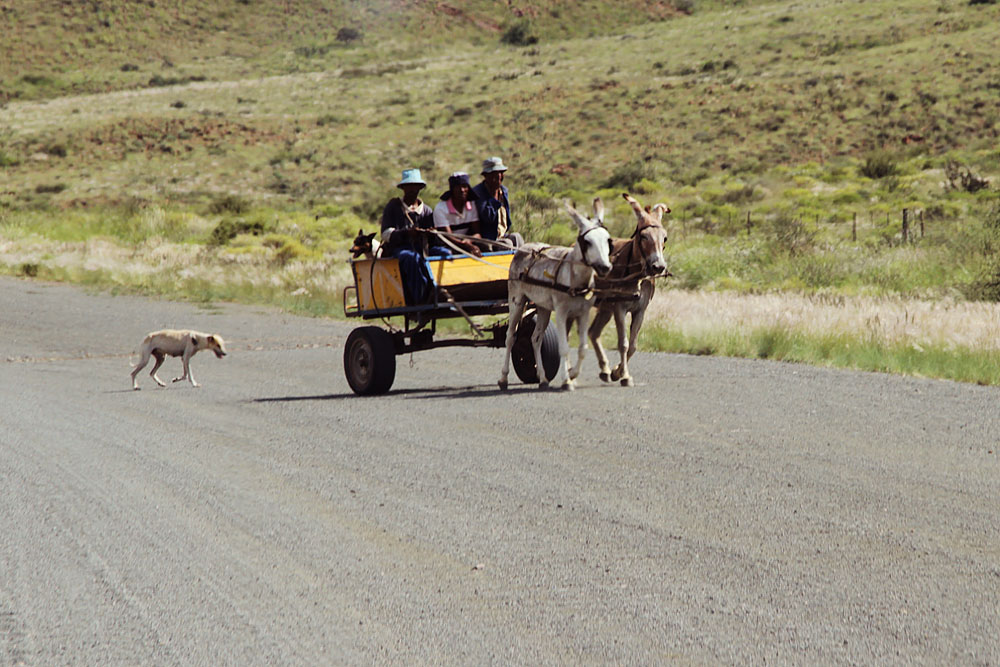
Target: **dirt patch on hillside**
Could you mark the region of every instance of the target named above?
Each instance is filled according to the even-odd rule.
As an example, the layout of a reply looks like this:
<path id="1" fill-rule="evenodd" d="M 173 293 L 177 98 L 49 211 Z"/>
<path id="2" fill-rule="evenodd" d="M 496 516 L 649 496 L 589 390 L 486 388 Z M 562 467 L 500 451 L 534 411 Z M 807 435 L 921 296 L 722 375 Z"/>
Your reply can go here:
<path id="1" fill-rule="evenodd" d="M 279 143 L 285 139 L 277 130 L 224 119 L 171 119 L 128 118 L 86 131 L 76 138 L 77 149 L 84 156 L 105 159 L 109 157 L 121 158 L 130 153 L 160 153 L 181 154 L 199 148 L 221 148 Z"/>

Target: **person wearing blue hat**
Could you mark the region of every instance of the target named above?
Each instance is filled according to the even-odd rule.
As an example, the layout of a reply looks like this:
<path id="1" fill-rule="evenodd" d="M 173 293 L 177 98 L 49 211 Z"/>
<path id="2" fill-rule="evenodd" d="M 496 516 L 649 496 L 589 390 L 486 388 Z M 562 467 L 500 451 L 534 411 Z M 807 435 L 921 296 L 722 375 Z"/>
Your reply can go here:
<path id="1" fill-rule="evenodd" d="M 398 186 L 403 192 L 402 196 L 391 199 L 384 208 L 381 220 L 382 257 L 394 257 L 398 259 L 407 304 L 414 305 L 424 303 L 430 298 L 433 283 L 428 273 L 424 259 L 428 249 L 428 230 L 433 230 L 433 210 L 418 197 L 420 192 L 426 185 L 418 168 L 404 169 Z M 432 247 L 432 253 L 439 255 L 451 255 L 446 248 Z"/>
<path id="2" fill-rule="evenodd" d="M 511 215 L 508 189 L 502 184 L 507 167 L 500 157 L 490 157 L 483 161 L 481 173 L 483 181 L 472 189 L 472 195 L 477 211 L 482 238 L 499 242 L 516 247 L 523 243 L 522 235 L 511 231 Z"/>

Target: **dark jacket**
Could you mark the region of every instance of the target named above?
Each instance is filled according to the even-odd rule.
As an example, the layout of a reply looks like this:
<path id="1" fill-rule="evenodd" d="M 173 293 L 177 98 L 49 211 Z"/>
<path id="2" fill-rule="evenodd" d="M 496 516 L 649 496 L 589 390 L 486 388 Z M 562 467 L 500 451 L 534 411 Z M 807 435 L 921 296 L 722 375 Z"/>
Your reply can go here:
<path id="1" fill-rule="evenodd" d="M 493 197 L 487 191 L 484 181 L 471 189 L 474 196 L 474 204 L 478 211 L 481 236 L 486 239 L 497 240 L 498 234 L 499 211 L 501 207 L 505 208 L 508 227 L 507 232 L 511 231 L 512 224 L 507 187 L 500 185 L 501 191 L 500 200 Z"/>
<path id="2" fill-rule="evenodd" d="M 433 229 L 433 213 L 431 208 L 425 204 L 423 204 L 421 213 L 416 215 L 405 211 L 401 198 L 397 197 L 389 201 L 383 211 L 381 222 L 382 254 L 391 256 L 400 249 L 406 249 L 422 251 L 422 240 L 415 245 L 414 240 L 401 231 L 415 227 L 427 229 Z M 395 230 L 387 238 L 386 233 L 391 230 Z"/>

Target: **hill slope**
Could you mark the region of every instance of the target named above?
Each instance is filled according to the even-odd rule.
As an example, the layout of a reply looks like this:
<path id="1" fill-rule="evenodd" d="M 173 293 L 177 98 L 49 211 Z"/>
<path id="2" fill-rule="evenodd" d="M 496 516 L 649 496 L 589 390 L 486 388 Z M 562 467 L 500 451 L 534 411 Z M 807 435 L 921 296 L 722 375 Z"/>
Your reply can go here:
<path id="1" fill-rule="evenodd" d="M 104 95 L 55 97 L 40 103 L 13 101 L 0 111 L 0 159 L 5 165 L 3 188 L 8 205 L 23 206 L 42 194 L 60 204 L 138 197 L 190 202 L 211 192 L 376 206 L 402 166 L 416 165 L 437 182 L 456 169 L 474 170 L 485 154 L 501 154 L 512 162 L 518 183 L 553 194 L 603 185 L 633 185 L 644 178 L 669 190 L 717 173 L 757 176 L 777 166 L 861 157 L 878 147 L 931 158 L 958 150 L 975 168 L 994 170 L 1000 94 L 999 6 L 890 1 L 781 3 L 713 11 L 573 39 L 543 40 L 528 48 L 438 40 L 377 41 L 328 49 L 289 48 L 279 36 L 307 19 L 308 0 L 264 5 L 273 13 L 236 20 L 240 3 L 227 4 L 236 37 L 252 23 L 259 40 L 273 39 L 269 53 L 256 58 L 214 56 L 207 30 L 204 48 L 187 53 L 171 39 L 149 40 L 156 48 L 172 48 L 170 68 L 161 61 L 111 75 L 136 78 L 107 85 L 125 90 Z M 192 1 L 172 10 L 154 2 L 154 10 L 170 17 L 162 26 L 200 23 Z M 441 3 L 406 3 L 415 22 L 444 11 Z M 373 23 L 398 2 L 364 4 Z M 466 14 L 484 19 L 489 2 L 471 2 Z M 331 36 L 348 18 L 327 21 Z M 659 11 L 659 3 L 641 3 L 647 12 Z M 110 23 L 134 16 L 122 10 Z"/>

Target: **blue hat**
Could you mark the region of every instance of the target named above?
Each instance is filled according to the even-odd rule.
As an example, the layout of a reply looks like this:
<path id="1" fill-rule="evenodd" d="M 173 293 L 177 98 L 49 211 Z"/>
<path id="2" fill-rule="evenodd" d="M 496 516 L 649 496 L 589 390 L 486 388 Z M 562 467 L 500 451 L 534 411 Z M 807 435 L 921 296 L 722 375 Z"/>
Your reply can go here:
<path id="1" fill-rule="evenodd" d="M 417 184 L 422 186 L 426 186 L 426 183 L 422 179 L 420 170 L 416 168 L 406 169 L 402 171 L 402 179 L 397 185 L 397 187 L 401 187 L 404 185 L 413 184 Z"/>

